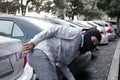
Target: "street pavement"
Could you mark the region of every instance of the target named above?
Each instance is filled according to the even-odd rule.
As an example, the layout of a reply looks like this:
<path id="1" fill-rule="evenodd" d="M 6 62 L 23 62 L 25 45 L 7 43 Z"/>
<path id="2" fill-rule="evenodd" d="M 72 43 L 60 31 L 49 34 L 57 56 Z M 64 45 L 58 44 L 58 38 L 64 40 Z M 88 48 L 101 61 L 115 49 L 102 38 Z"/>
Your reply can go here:
<path id="1" fill-rule="evenodd" d="M 76 80 L 118 80 L 118 76 L 119 70 L 118 71 L 119 65 L 119 60 L 120 44 L 120 40 L 119 40 L 120 38 L 118 37 L 108 43 L 108 45 L 101 45 L 97 47 L 97 50 L 92 52 L 92 60 L 90 66 L 86 69 L 87 70 L 83 72 L 76 77 Z"/>
<path id="2" fill-rule="evenodd" d="M 92 60 L 90 66 L 86 69 L 87 70 L 81 73 L 77 76 L 76 75 L 76 80 L 120 80 L 118 79 L 119 75 L 119 62 L 120 46 L 120 37 L 115 38 L 112 42 L 111 40 L 108 44 L 109 45 L 101 45 L 97 47 L 97 50 L 92 52 Z"/>
<path id="3" fill-rule="evenodd" d="M 118 41 L 116 49 L 113 57 L 110 69 L 109 74 L 107 80 L 118 80 L 119 74 L 119 65 L 120 61 L 119 63 L 120 59 L 119 61 L 120 57 L 120 38 L 119 41 Z"/>

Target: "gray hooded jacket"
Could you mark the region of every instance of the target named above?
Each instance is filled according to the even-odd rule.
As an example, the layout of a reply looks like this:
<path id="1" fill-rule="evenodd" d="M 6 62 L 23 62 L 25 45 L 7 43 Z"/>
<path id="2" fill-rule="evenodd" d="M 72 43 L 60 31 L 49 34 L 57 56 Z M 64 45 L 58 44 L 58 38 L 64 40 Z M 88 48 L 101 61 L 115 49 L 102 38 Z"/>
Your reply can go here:
<path id="1" fill-rule="evenodd" d="M 30 40 L 36 45 L 35 48 L 35 49 L 39 49 L 43 51 L 49 58 L 51 62 L 53 65 L 54 67 L 57 64 L 61 69 L 61 70 L 65 75 L 68 78 L 73 78 L 73 79 L 68 79 L 70 80 L 74 80 L 74 79 L 73 76 L 67 67 L 68 64 L 79 54 L 78 50 L 79 46 L 82 42 L 82 36 L 81 29 L 79 28 L 70 27 L 62 26 L 54 26 L 46 30 L 44 30 L 36 35 L 35 36 L 33 39 Z"/>

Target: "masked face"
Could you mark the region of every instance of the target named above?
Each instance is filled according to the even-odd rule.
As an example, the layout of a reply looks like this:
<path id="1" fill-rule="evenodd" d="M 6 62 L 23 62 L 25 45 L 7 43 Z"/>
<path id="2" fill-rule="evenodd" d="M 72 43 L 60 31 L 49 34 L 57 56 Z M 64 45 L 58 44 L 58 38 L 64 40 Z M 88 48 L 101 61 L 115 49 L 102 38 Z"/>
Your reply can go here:
<path id="1" fill-rule="evenodd" d="M 97 45 L 95 44 L 94 43 L 92 39 L 92 38 L 85 37 L 84 39 L 84 43 L 82 47 L 80 48 L 80 52 L 83 53 L 88 52 L 86 51 L 90 51 L 96 48 Z"/>
<path id="2" fill-rule="evenodd" d="M 99 43 L 98 39 L 94 36 L 92 36 L 91 39 L 92 42 L 96 47 Z"/>
<path id="3" fill-rule="evenodd" d="M 88 31 L 84 36 L 83 46 L 79 49 L 81 53 L 85 53 L 85 52 L 93 50 L 95 47 L 96 49 L 97 44 L 98 45 L 101 40 L 101 36 L 98 30 L 96 29 L 92 29 Z"/>

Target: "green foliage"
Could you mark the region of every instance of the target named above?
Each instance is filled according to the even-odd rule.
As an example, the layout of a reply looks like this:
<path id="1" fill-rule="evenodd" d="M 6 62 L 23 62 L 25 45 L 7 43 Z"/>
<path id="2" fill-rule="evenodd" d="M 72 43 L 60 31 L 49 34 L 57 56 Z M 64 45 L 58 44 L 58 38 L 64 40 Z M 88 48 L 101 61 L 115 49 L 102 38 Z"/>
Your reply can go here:
<path id="1" fill-rule="evenodd" d="M 52 2 L 50 1 L 46 2 L 42 7 L 42 10 L 43 8 L 46 12 L 50 12 L 48 11 L 52 10 L 53 5 L 52 7 L 51 4 L 52 6 Z"/>
<path id="2" fill-rule="evenodd" d="M 54 2 L 56 7 L 60 9 L 64 9 L 65 7 L 64 1 L 66 0 L 55 0 L 52 2 Z"/>
<path id="3" fill-rule="evenodd" d="M 73 11 L 74 15 L 76 15 L 81 14 L 84 8 L 83 4 L 81 0 L 71 0 L 71 10 Z"/>
<path id="4" fill-rule="evenodd" d="M 16 9 L 18 9 L 19 5 L 16 5 L 11 2 L 0 2 L 0 11 L 3 13 L 15 13 Z"/>
<path id="5" fill-rule="evenodd" d="M 26 9 L 27 6 L 29 2 L 32 2 L 32 6 L 33 4 L 36 8 L 36 12 L 40 13 L 38 12 L 42 11 L 51 12 L 54 14 L 57 14 L 57 16 L 62 15 L 63 17 L 63 15 L 67 16 L 72 19 L 73 19 L 75 15 L 84 15 L 88 18 L 86 19 L 100 18 L 101 14 L 101 13 L 97 8 L 93 8 L 96 7 L 96 0 L 52 0 L 54 1 L 46 0 L 26 0 L 26 5 L 23 5 L 23 0 L 14 0 L 15 3 L 14 4 L 9 2 L 4 3 L 0 2 L 0 11 L 4 12 L 15 13 L 16 11 L 17 10 L 21 8 L 22 12 L 22 15 L 25 15 Z M 97 4 L 98 4 L 99 9 L 101 9 L 105 11 L 110 15 L 116 14 L 118 15 L 117 13 L 113 13 L 116 11 L 119 12 L 119 7 L 118 5 L 120 5 L 120 2 L 118 3 L 119 0 L 98 0 Z M 54 6 L 50 6 L 53 4 L 54 4 Z M 117 7 L 116 5 L 117 4 Z"/>
<path id="6" fill-rule="evenodd" d="M 84 14 L 86 18 L 84 19 L 87 20 L 92 20 L 97 19 L 101 19 L 102 11 L 97 10 L 93 9 L 95 10 L 91 10 L 85 11 L 85 14 Z"/>
<path id="7" fill-rule="evenodd" d="M 98 0 L 97 4 L 99 9 L 103 10 L 104 11 L 111 17 L 116 17 L 116 16 L 120 17 L 120 0 Z"/>
<path id="8" fill-rule="evenodd" d="M 97 5 L 98 8 L 104 10 L 104 11 L 109 9 L 109 6 L 111 2 L 111 0 L 98 0 Z"/>
<path id="9" fill-rule="evenodd" d="M 42 2 L 42 0 L 32 0 L 32 5 L 36 5 L 36 7 L 40 7 Z M 43 1 L 44 1 L 45 0 L 43 0 Z"/>
<path id="10" fill-rule="evenodd" d="M 9 7 L 10 9 L 10 3 L 8 2 L 1 2 L 0 4 L 0 8 L 1 12 L 2 12 L 6 13 L 6 9 L 7 11 Z"/>
<path id="11" fill-rule="evenodd" d="M 77 15 L 81 15 L 83 12 L 84 6 L 82 2 L 82 0 L 69 0 L 69 2 L 67 12 L 66 14 L 69 18 L 72 17 L 72 20 L 74 16 Z"/>

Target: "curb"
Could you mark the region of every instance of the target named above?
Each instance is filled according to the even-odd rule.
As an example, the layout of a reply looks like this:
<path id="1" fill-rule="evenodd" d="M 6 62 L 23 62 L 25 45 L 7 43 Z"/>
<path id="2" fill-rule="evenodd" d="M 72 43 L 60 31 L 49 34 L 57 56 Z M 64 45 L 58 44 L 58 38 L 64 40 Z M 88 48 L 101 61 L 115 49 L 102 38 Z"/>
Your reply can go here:
<path id="1" fill-rule="evenodd" d="M 110 69 L 107 80 L 118 80 L 119 74 L 119 60 L 120 56 L 119 58 L 120 54 L 119 56 L 120 52 L 120 39 L 117 44 L 117 46 L 113 57 Z"/>

